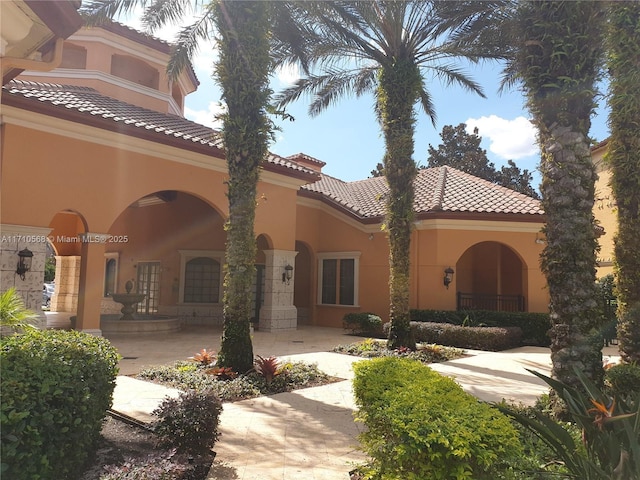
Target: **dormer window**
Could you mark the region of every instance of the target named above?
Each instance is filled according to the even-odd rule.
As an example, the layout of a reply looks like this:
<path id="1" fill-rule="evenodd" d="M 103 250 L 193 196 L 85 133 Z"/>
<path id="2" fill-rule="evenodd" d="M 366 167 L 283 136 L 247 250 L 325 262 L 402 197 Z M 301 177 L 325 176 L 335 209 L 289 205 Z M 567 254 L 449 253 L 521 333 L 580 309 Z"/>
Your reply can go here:
<path id="1" fill-rule="evenodd" d="M 158 90 L 159 84 L 159 74 L 158 70 L 150 66 L 143 61 L 132 57 L 121 55 L 113 55 L 111 61 L 111 74 L 140 85 Z"/>
<path id="2" fill-rule="evenodd" d="M 64 46 L 61 65 L 60 68 L 73 69 L 86 69 L 87 53 L 86 48 L 66 42 Z"/>

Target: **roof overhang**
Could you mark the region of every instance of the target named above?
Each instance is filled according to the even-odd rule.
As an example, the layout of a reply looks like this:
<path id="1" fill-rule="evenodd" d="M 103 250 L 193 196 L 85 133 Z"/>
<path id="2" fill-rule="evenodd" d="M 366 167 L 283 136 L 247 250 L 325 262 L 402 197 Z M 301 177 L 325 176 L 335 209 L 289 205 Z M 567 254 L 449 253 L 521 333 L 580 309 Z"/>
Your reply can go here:
<path id="1" fill-rule="evenodd" d="M 58 40 L 67 38 L 82 26 L 83 20 L 77 11 L 81 2 L 77 0 L 4 0 L 0 2 L 0 55 L 2 59 L 2 69 L 3 85 L 14 78 L 24 70 L 21 61 L 28 60 L 39 61 L 53 50 Z M 44 62 L 44 68 L 48 67 Z"/>

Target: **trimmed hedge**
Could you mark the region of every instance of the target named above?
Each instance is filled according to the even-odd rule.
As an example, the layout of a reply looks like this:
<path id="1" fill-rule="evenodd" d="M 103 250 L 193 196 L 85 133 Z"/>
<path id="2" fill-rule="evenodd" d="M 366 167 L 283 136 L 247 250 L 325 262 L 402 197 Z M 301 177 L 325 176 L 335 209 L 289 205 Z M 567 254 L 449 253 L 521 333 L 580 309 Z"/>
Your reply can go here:
<path id="1" fill-rule="evenodd" d="M 75 478 L 94 450 L 107 409 L 111 406 L 117 371 L 118 353 L 106 339 L 75 331 L 35 330 L 0 339 L 0 369 L 2 380 L 2 399 L 0 410 L 2 456 L 1 461 L 1 476 L 15 480 L 37 480 Z"/>
<path id="2" fill-rule="evenodd" d="M 550 343 L 548 332 L 552 325 L 549 315 L 545 313 L 517 312 L 509 312 L 478 310 L 445 311 L 437 310 L 414 310 L 410 310 L 410 317 L 412 321 L 421 322 L 446 323 L 469 326 L 508 327 L 519 327 L 522 331 L 522 345 L 549 347 Z"/>
<path id="3" fill-rule="evenodd" d="M 367 312 L 361 312 L 357 313 L 349 313 L 344 315 L 343 320 L 343 329 L 351 330 L 352 334 L 359 335 L 367 335 L 376 337 L 381 335 L 383 330 L 383 323 L 381 317 L 373 313 Z"/>
<path id="4" fill-rule="evenodd" d="M 520 347 L 523 333 L 519 327 L 468 327 L 444 323 L 422 322 L 409 322 L 416 342 L 428 343 L 459 348 L 492 351 L 498 351 Z M 385 332 L 389 331 L 390 323 L 385 323 L 384 328 Z"/>
<path id="5" fill-rule="evenodd" d="M 372 459 L 370 466 L 361 468 L 369 478 L 392 479 L 495 479 L 505 462 L 521 454 L 518 434 L 508 418 L 487 404 L 481 402 L 465 392 L 451 378 L 445 377 L 416 361 L 391 357 L 385 357 L 354 363 L 355 376 L 353 386 L 358 410 L 358 419 L 366 424 L 367 430 L 359 435 L 364 450 Z"/>

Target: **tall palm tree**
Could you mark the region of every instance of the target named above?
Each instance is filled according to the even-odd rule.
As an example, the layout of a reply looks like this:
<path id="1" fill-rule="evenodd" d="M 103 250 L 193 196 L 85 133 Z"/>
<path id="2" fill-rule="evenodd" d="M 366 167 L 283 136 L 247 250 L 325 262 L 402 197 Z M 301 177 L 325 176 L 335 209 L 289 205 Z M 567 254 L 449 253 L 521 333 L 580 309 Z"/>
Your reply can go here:
<path id="1" fill-rule="evenodd" d="M 308 2 L 306 25 L 314 25 L 313 38 L 306 46 L 310 69 L 321 73 L 308 75 L 277 96 L 281 107 L 308 93 L 314 96 L 308 112 L 315 116 L 345 95 L 374 93 L 376 110 L 385 141 L 384 172 L 390 189 L 386 199 L 386 229 L 389 235 L 390 257 L 390 330 L 388 344 L 390 348 L 405 347 L 416 348 L 409 326 L 410 244 L 414 197 L 413 183 L 416 176 L 416 164 L 413 158 L 417 103 L 435 123 L 435 109 L 427 84 L 428 74 L 450 84 L 456 84 L 483 96 L 481 87 L 452 62 L 460 58 L 473 62 L 502 56 L 495 43 L 490 47 L 480 39 L 489 38 L 494 29 L 484 29 L 484 34 L 475 31 L 473 26 L 487 27 L 505 2 L 444 2 L 420 0 L 374 1 L 357 1 Z M 296 61 L 295 53 L 279 58 L 281 62 Z"/>
<path id="2" fill-rule="evenodd" d="M 144 8 L 143 25 L 152 32 L 166 25 L 175 23 L 189 14 L 197 13 L 195 20 L 179 32 L 167 70 L 170 77 L 174 79 L 189 65 L 201 42 L 214 42 L 218 44 L 219 58 L 215 70 L 227 111 L 224 115 L 222 132 L 229 176 L 228 186 L 229 216 L 226 226 L 227 233 L 225 286 L 223 302 L 224 323 L 221 347 L 217 363 L 243 373 L 253 367 L 253 352 L 249 326 L 251 314 L 251 289 L 255 274 L 254 266 L 256 247 L 254 232 L 255 200 L 260 164 L 266 157 L 272 126 L 267 114 L 270 99 L 269 78 L 272 68 L 270 53 L 271 32 L 290 44 L 292 52 L 303 43 L 292 27 L 291 12 L 296 6 L 279 2 L 219 0 L 209 2 L 194 0 L 92 0 L 83 4 L 82 11 L 93 24 L 132 12 L 135 7 Z"/>
<path id="3" fill-rule="evenodd" d="M 546 245 L 542 253 L 541 264 L 549 288 L 552 325 L 551 334 L 552 377 L 580 389 L 574 368 L 578 368 L 598 383 L 602 378 L 601 341 L 591 335 L 598 319 L 595 281 L 597 244 L 593 214 L 595 171 L 590 154 L 590 141 L 588 135 L 595 104 L 594 98 L 603 50 L 604 15 L 602 2 L 544 0 L 519 3 L 517 14 L 517 50 L 513 67 L 524 88 L 528 106 L 538 131 L 538 141 L 541 149 L 542 201 L 546 216 Z"/>
<path id="4" fill-rule="evenodd" d="M 608 48 L 608 64 L 610 75 L 610 90 L 609 95 L 611 135 L 606 158 L 612 169 L 612 188 L 617 206 L 617 220 L 618 230 L 615 241 L 615 259 L 617 282 L 617 296 L 619 304 L 619 317 L 618 332 L 620 353 L 624 361 L 640 363 L 640 138 L 637 133 L 640 120 L 640 97 L 637 92 L 639 80 L 638 76 L 640 53 L 640 2 L 612 2 L 609 11 Z"/>

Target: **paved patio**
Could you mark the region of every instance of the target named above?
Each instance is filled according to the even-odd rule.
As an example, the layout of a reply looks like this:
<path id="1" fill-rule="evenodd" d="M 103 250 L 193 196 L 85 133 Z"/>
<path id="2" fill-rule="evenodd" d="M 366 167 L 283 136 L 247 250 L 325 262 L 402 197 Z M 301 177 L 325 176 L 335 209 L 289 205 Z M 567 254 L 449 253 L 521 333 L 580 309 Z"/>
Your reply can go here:
<path id="1" fill-rule="evenodd" d="M 209 476 L 209 480 L 277 480 L 321 480 L 348 479 L 348 471 L 365 458 L 358 448 L 357 435 L 363 426 L 352 419 L 355 408 L 350 381 L 353 377 L 351 365 L 360 358 L 329 352 L 336 345 L 354 342 L 360 338 L 348 335 L 341 329 L 301 326 L 297 330 L 271 333 L 258 331 L 253 334 L 254 353 L 264 356 L 274 355 L 286 359 L 317 363 L 320 370 L 345 380 L 328 385 L 225 404 L 220 421 L 221 437 L 215 447 L 217 456 Z M 178 391 L 130 378 L 145 366 L 164 364 L 189 357 L 203 349 L 218 351 L 221 338 L 221 328 L 189 327 L 176 334 L 121 335 L 108 337 L 122 357 L 112 409 L 143 421 L 149 421 L 151 413 L 166 395 L 177 395 Z M 538 396 L 548 390 L 546 385 L 526 369 L 548 373 L 551 365 L 548 348 L 524 347 L 504 352 L 488 352 L 470 351 L 467 357 L 430 366 L 435 370 L 452 377 L 468 392 L 483 400 L 492 402 L 504 399 L 517 403 L 532 404 Z M 48 315 L 50 326 L 64 327 L 64 316 Z M 603 353 L 608 356 L 617 356 L 617 347 L 607 347 Z"/>

